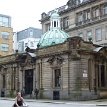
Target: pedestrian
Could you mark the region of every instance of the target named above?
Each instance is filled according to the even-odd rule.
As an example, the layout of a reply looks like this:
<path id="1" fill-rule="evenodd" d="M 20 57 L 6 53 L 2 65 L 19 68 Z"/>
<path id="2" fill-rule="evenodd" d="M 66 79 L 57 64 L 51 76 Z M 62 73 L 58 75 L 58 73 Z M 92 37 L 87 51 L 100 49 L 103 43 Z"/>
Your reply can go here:
<path id="1" fill-rule="evenodd" d="M 13 106 L 14 107 L 18 107 L 23 106 L 24 103 L 26 105 L 24 101 L 23 97 L 21 97 L 21 93 L 19 92 L 18 91 L 16 98 L 15 97 L 15 102 Z"/>
<path id="2" fill-rule="evenodd" d="M 36 99 L 38 98 L 39 91 L 36 87 L 35 91 Z"/>
<path id="3" fill-rule="evenodd" d="M 21 96 L 24 97 L 25 93 L 24 87 L 21 91 Z"/>

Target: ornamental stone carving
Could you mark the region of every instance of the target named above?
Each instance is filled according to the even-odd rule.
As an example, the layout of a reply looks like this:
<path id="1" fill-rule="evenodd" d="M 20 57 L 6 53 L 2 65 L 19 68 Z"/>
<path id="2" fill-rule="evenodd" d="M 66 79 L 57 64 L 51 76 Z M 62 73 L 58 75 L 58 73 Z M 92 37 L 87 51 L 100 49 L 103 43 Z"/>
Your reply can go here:
<path id="1" fill-rule="evenodd" d="M 62 64 L 64 59 L 60 56 L 53 56 L 49 58 L 47 62 L 51 63 L 49 64 L 52 65 L 53 67 L 60 66 Z"/>

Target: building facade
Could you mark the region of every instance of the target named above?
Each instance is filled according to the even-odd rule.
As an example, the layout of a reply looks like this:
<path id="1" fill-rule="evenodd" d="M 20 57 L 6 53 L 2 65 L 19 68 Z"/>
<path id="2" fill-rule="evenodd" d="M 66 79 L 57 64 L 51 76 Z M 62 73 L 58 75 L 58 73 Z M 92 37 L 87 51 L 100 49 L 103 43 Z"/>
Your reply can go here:
<path id="1" fill-rule="evenodd" d="M 107 97 L 107 79 L 106 81 L 107 75 L 107 48 L 96 45 L 91 42 L 87 42 L 85 41 L 80 37 L 69 37 L 69 35 L 60 29 L 59 22 L 60 17 L 55 11 L 51 16 L 51 28 L 48 32 L 43 35 L 38 44 L 38 48 L 36 49 L 34 53 L 33 52 L 32 54 L 30 50 L 28 50 L 24 53 L 17 53 L 3 57 L 0 58 L 0 80 L 1 84 L 0 85 L 1 95 L 4 94 L 5 96 L 9 96 L 14 94 L 18 91 L 20 91 L 24 90 L 24 96 L 35 97 L 33 96 L 38 93 L 35 92 L 36 88 L 39 91 L 38 98 L 51 99 L 57 100 L 61 99 L 76 100 L 85 100 L 103 98 Z"/>
<path id="2" fill-rule="evenodd" d="M 68 0 L 67 4 L 58 8 L 57 9 L 60 15 L 61 19 L 61 23 L 60 23 L 62 30 L 66 31 L 71 37 L 76 36 L 82 37 L 85 41 L 90 41 L 90 40 L 95 44 L 97 44 L 105 46 L 107 45 L 107 34 L 106 36 L 107 28 L 107 22 L 106 18 L 107 12 L 107 1 L 105 0 L 82 0 L 82 3 L 81 0 Z M 50 23 L 49 18 L 53 11 L 49 11 L 51 12 L 45 13 L 45 12 L 41 14 L 41 20 L 43 32 L 45 32 L 49 30 L 50 28 Z"/>
<path id="3" fill-rule="evenodd" d="M 35 89 L 39 90 L 38 98 L 51 99 L 56 99 L 81 100 L 85 100 L 103 98 L 107 97 L 107 80 L 106 82 L 107 74 L 107 69 L 106 64 L 107 66 L 107 60 L 106 56 L 107 56 L 106 48 L 104 47 L 100 47 L 91 43 L 87 42 L 85 42 L 78 37 L 71 37 L 73 38 L 69 38 L 66 42 L 54 45 L 49 46 L 44 48 L 38 48 L 35 53 L 25 52 L 27 53 L 17 53 L 13 55 L 10 55 L 3 57 L 0 58 L 0 83 L 1 97 L 4 93 L 5 96 L 10 96 L 15 95 L 17 91 L 22 91 L 24 88 L 24 93 L 25 97 L 27 96 L 31 97 L 35 97 Z"/>
<path id="4" fill-rule="evenodd" d="M 37 47 L 37 45 L 40 39 L 42 34 L 42 30 L 40 29 L 35 28 L 31 27 L 27 28 L 27 29 L 14 33 L 14 41 L 13 39 L 14 43 L 13 47 L 14 45 L 13 49 L 14 47 L 14 53 L 17 49 L 19 52 L 25 52 L 25 49 L 28 47 L 32 49 L 36 49 Z"/>
<path id="5" fill-rule="evenodd" d="M 0 14 L 0 56 L 4 56 L 9 55 L 13 53 L 13 38 L 12 40 L 13 36 L 13 28 L 11 28 L 11 17 L 9 16 Z"/>

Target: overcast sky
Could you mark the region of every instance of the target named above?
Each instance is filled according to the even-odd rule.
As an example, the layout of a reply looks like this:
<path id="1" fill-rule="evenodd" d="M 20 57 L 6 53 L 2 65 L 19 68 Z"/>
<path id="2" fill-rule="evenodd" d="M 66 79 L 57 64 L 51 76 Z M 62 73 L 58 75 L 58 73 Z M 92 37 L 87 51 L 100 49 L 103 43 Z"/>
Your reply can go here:
<path id="1" fill-rule="evenodd" d="M 0 0 L 0 14 L 8 15 L 11 16 L 12 20 L 12 25 L 13 29 L 15 32 L 18 31 L 25 29 L 29 27 L 41 28 L 41 25 L 39 21 L 41 17 L 41 13 L 44 12 L 48 13 L 47 12 L 61 6 L 66 4 L 68 0 Z"/>

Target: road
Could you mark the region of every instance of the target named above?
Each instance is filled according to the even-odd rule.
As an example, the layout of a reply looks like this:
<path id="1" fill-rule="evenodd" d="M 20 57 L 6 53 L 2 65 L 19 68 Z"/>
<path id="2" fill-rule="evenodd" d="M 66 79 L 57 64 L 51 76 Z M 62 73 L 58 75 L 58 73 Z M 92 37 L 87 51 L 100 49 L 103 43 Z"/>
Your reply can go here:
<path id="1" fill-rule="evenodd" d="M 96 107 L 96 105 L 94 104 L 89 104 L 75 103 L 50 103 L 46 102 L 48 103 L 44 102 L 46 103 L 35 101 L 36 102 L 32 101 L 34 102 L 26 102 L 29 106 L 30 107 L 58 107 L 56 106 L 61 107 Z M 15 101 L 5 100 L 0 100 L 0 107 L 12 107 L 12 106 L 14 102 Z M 106 107 L 102 105 L 102 106 L 99 107 Z"/>

